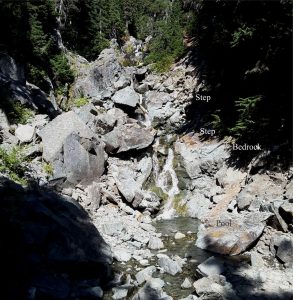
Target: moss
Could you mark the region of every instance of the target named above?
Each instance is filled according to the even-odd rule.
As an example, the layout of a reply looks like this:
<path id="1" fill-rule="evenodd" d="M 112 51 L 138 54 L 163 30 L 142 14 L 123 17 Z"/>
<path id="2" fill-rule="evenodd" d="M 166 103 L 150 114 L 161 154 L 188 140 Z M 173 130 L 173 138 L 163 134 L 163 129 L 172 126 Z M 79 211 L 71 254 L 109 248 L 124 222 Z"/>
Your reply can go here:
<path id="1" fill-rule="evenodd" d="M 54 169 L 52 165 L 53 164 L 48 163 L 44 163 L 43 165 L 43 169 L 45 173 L 49 176 L 52 176 L 54 171 Z"/>
<path id="2" fill-rule="evenodd" d="M 185 193 L 184 191 L 180 191 L 179 194 L 175 195 L 173 199 L 173 207 L 180 216 L 186 216 L 187 212 L 187 207 L 186 203 L 182 203 L 183 198 L 185 197 Z"/>
<path id="3" fill-rule="evenodd" d="M 89 100 L 87 98 L 83 97 L 75 99 L 74 98 L 73 104 L 75 107 L 79 107 L 78 108 L 83 106 L 89 103 Z"/>
<path id="4" fill-rule="evenodd" d="M 23 148 L 19 146 L 15 147 L 10 150 L 7 150 L 0 148 L 0 172 L 6 173 L 10 179 L 23 185 L 27 185 L 27 181 L 25 178 L 25 172 L 27 169 L 25 163 L 27 160 L 25 156 L 23 154 Z"/>

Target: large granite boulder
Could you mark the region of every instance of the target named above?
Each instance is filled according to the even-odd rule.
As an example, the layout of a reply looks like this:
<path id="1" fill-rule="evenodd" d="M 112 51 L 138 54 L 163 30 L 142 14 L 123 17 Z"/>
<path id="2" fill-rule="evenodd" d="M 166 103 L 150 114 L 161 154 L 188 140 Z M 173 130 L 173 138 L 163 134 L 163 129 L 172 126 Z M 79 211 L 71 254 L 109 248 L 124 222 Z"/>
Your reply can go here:
<path id="1" fill-rule="evenodd" d="M 100 177 L 104 171 L 105 155 L 101 141 L 96 138 L 94 133 L 89 128 L 78 116 L 78 115 L 71 111 L 63 114 L 57 117 L 43 128 L 38 134 L 42 138 L 43 148 L 43 159 L 52 164 L 54 168 L 54 177 L 58 178 L 65 177 L 70 184 L 85 183 L 89 183 Z"/>
<path id="2" fill-rule="evenodd" d="M 202 249 L 205 249 L 217 253 L 229 255 L 237 255 L 243 252 L 259 238 L 264 230 L 266 221 L 271 214 L 269 213 L 259 213 L 237 214 L 222 213 L 218 218 L 208 219 L 204 224 L 200 225 L 197 237 L 196 246 Z"/>
<path id="3" fill-rule="evenodd" d="M 133 149 L 138 150 L 146 148 L 151 145 L 154 139 L 154 135 L 152 131 L 148 129 L 142 127 L 136 123 L 126 124 L 119 126 L 115 127 L 112 131 L 102 137 L 106 145 L 106 151 L 112 153 L 110 152 L 115 152 L 119 153 L 128 151 Z"/>

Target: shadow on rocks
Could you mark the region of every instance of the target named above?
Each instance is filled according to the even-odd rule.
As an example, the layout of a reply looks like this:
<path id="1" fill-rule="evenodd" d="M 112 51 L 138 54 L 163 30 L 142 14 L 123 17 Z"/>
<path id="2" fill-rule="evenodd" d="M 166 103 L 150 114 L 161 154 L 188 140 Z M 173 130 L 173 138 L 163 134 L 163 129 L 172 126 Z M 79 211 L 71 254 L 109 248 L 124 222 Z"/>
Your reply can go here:
<path id="1" fill-rule="evenodd" d="M 252 270 L 252 268 L 249 257 L 244 255 L 236 256 L 225 256 L 219 257 L 217 253 L 213 255 L 217 258 L 209 261 L 209 269 L 217 270 L 221 270 L 221 275 L 225 276 L 225 279 L 220 276 L 210 276 L 213 278 L 208 282 L 202 282 L 202 284 L 198 284 L 197 295 L 199 295 L 201 300 L 248 300 L 293 300 L 293 295 L 289 288 L 284 291 L 280 291 L 279 287 L 282 280 L 280 279 L 275 282 L 276 277 L 271 283 L 266 282 L 268 274 L 267 272 L 269 269 L 262 269 L 258 267 L 253 267 L 253 272 L 248 273 L 252 276 L 247 276 L 246 271 Z M 270 290 L 275 288 L 276 292 L 267 291 L 263 284 L 276 286 Z M 223 287 L 223 289 L 215 288 L 214 283 L 218 284 Z M 207 236 L 206 241 L 207 245 L 212 242 Z"/>
<path id="2" fill-rule="evenodd" d="M 65 198 L 46 188 L 41 189 L 35 184 L 26 189 L 5 178 L 0 178 L 0 240 L 1 269 L 3 276 L 1 282 L 1 299 L 28 300 L 61 299 L 102 299 L 103 289 L 112 278 L 111 269 L 112 257 L 110 248 L 90 221 L 89 217 L 79 204 L 70 198 Z"/>

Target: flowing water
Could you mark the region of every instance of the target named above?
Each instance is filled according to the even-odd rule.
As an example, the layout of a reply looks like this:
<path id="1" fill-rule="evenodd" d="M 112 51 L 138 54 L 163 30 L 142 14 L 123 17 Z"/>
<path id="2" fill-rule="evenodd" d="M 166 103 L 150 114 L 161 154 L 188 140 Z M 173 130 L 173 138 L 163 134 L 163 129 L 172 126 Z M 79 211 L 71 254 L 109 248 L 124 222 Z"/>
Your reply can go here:
<path id="1" fill-rule="evenodd" d="M 167 201 L 162 209 L 162 213 L 156 219 L 170 219 L 176 215 L 176 212 L 173 205 L 174 196 L 180 193 L 178 186 L 178 179 L 175 171 L 173 167 L 174 156 L 174 152 L 172 148 L 169 148 L 167 158 L 163 167 L 162 171 L 160 173 L 159 163 L 156 151 L 153 156 L 154 172 L 155 182 L 157 187 L 161 188 L 164 193 L 169 196 Z"/>

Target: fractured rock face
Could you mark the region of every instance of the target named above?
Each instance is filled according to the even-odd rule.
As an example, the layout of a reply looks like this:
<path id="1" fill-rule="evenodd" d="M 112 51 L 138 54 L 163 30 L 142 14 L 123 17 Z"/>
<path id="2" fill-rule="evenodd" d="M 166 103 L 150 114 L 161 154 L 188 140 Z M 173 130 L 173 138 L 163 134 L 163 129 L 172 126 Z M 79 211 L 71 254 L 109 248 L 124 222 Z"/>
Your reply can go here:
<path id="1" fill-rule="evenodd" d="M 104 96 L 110 97 L 114 92 L 116 87 L 118 89 L 121 87 L 128 85 L 130 81 L 120 64 L 114 49 L 104 49 L 100 54 L 97 60 L 91 63 L 85 63 L 81 64 L 79 69 L 79 73 L 75 82 L 72 89 L 74 97 L 78 98 L 79 97 L 84 96 L 89 98 L 93 98 L 102 99 L 106 97 Z"/>
<path id="2" fill-rule="evenodd" d="M 248 208 L 252 202 L 254 198 L 258 198 L 262 201 L 271 201 L 277 199 L 283 199 L 283 189 L 282 185 L 274 183 L 267 175 L 255 175 L 252 182 L 248 184 L 244 187 L 236 198 L 238 207 L 241 210 Z"/>
<path id="3" fill-rule="evenodd" d="M 196 244 L 197 247 L 218 253 L 230 255 L 236 255 L 243 252 L 260 237 L 265 227 L 265 222 L 271 214 L 267 213 L 234 214 L 224 213 L 216 219 L 211 219 L 206 221 L 206 224 L 202 224 L 199 228 Z"/>

